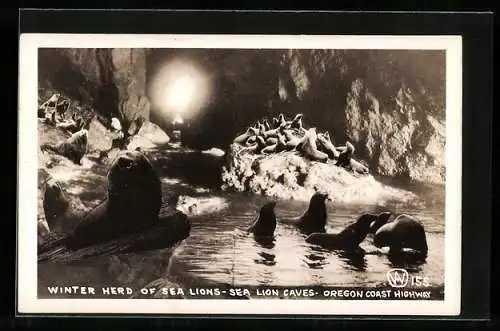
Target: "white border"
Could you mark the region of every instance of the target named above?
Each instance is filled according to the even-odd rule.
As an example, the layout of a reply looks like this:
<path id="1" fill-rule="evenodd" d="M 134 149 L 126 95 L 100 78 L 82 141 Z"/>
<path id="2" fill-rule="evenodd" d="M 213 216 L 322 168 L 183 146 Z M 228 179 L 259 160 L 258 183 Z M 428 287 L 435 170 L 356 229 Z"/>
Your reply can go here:
<path id="1" fill-rule="evenodd" d="M 18 229 L 18 256 L 18 293 L 17 304 L 19 313 L 33 314 L 37 313 L 164 314 L 276 314 L 335 315 L 454 315 L 460 314 L 461 268 L 461 205 L 462 71 L 462 41 L 460 36 L 317 36 L 295 35 L 144 35 L 22 34 L 20 38 L 19 90 Z M 37 119 L 33 112 L 37 107 L 37 56 L 39 47 L 68 48 L 244 48 L 346 49 L 446 49 L 446 166 L 445 253 L 445 301 L 432 301 L 282 300 L 251 300 L 101 299 L 37 299 L 37 229 L 35 222 L 37 218 Z"/>

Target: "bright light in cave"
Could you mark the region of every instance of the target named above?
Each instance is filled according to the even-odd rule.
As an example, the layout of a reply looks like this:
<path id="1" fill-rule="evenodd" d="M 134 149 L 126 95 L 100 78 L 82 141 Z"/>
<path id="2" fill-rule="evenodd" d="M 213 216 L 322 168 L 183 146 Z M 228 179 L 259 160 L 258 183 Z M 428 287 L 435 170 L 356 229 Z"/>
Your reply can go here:
<path id="1" fill-rule="evenodd" d="M 154 76 L 149 86 L 152 104 L 156 110 L 161 112 L 162 116 L 174 123 L 182 124 L 187 119 L 191 118 L 204 107 L 209 98 L 211 91 L 211 82 L 203 70 L 194 63 L 184 59 L 177 59 L 177 60 L 166 62 L 158 71 Z"/>

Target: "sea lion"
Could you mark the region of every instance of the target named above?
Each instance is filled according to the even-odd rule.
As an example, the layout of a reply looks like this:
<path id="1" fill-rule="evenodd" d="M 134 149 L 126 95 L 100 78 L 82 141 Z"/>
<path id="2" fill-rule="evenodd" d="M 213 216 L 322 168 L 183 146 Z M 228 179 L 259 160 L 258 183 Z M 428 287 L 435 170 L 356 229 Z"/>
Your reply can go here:
<path id="1" fill-rule="evenodd" d="M 350 251 L 360 250 L 359 245 L 367 236 L 370 231 L 370 227 L 376 218 L 376 215 L 366 214 L 359 217 L 355 222 L 348 225 L 345 229 L 338 233 L 311 233 L 306 239 L 307 243 L 315 244 L 326 248 Z"/>
<path id="2" fill-rule="evenodd" d="M 411 249 L 420 255 L 427 256 L 428 248 L 425 230 L 421 222 L 408 215 L 402 214 L 397 216 L 385 213 L 383 217 L 371 225 L 371 232 L 374 232 L 373 239 L 374 245 L 379 248 L 386 247 L 390 247 L 390 253 L 398 253 L 405 249 Z"/>
<path id="3" fill-rule="evenodd" d="M 43 208 L 46 222 L 50 231 L 62 231 L 65 227 L 64 222 L 73 220 L 74 218 L 70 203 L 67 198 L 60 185 L 55 179 L 49 178 L 45 184 L 43 200 Z"/>
<path id="4" fill-rule="evenodd" d="M 63 121 L 56 124 L 56 127 L 67 131 L 71 133 L 75 133 L 81 130 L 84 126 L 84 121 L 81 117 L 76 119 L 76 121 L 72 119 Z"/>
<path id="5" fill-rule="evenodd" d="M 264 136 L 266 131 L 267 131 L 264 124 L 259 121 L 258 124 L 258 134 Z"/>
<path id="6" fill-rule="evenodd" d="M 350 167 L 351 163 L 351 158 L 355 150 L 354 146 L 348 141 L 346 143 L 345 150 L 342 151 L 339 155 L 336 164 L 338 166 L 346 168 Z"/>
<path id="7" fill-rule="evenodd" d="M 245 143 L 245 146 L 253 146 L 257 141 L 257 139 L 255 135 L 248 137 Z"/>
<path id="8" fill-rule="evenodd" d="M 350 163 L 350 167 L 353 172 L 366 175 L 367 174 L 369 174 L 369 170 L 368 167 L 363 164 L 362 163 L 351 158 Z"/>
<path id="9" fill-rule="evenodd" d="M 282 134 L 278 134 L 278 139 L 276 151 L 279 152 L 283 151 L 287 149 L 287 142 L 285 136 Z"/>
<path id="10" fill-rule="evenodd" d="M 233 143 L 237 143 L 242 144 L 246 142 L 248 138 L 257 134 L 258 134 L 258 132 L 255 128 L 251 127 L 249 127 L 245 132 L 237 136 L 233 141 Z"/>
<path id="11" fill-rule="evenodd" d="M 301 151 L 306 157 L 313 161 L 326 162 L 328 159 L 328 155 L 325 153 L 318 150 L 316 142 L 317 138 L 316 129 L 311 127 L 306 133 L 297 147 L 297 149 Z"/>
<path id="12" fill-rule="evenodd" d="M 69 247 L 73 248 L 122 233 L 127 233 L 138 229 L 157 220 L 162 202 L 162 196 L 161 183 L 158 175 L 145 155 L 136 151 L 121 151 L 113 161 L 107 175 L 108 184 L 107 197 L 95 208 L 89 213 L 75 230 L 70 241 Z"/>
<path id="13" fill-rule="evenodd" d="M 331 141 L 330 136 L 328 132 L 323 133 L 317 134 L 317 139 L 322 150 L 323 151 L 327 154 L 329 158 L 333 160 L 337 158 L 340 154 L 340 152 L 336 150 L 336 149 Z"/>
<path id="14" fill-rule="evenodd" d="M 272 120 L 272 127 L 275 128 L 279 127 L 280 123 L 279 118 L 273 117 Z"/>
<path id="15" fill-rule="evenodd" d="M 263 133 L 264 138 L 273 137 L 277 137 L 284 129 L 286 124 L 281 124 L 279 127 L 274 129 L 268 130 Z"/>
<path id="16" fill-rule="evenodd" d="M 328 217 L 327 212 L 325 201 L 328 197 L 328 195 L 324 193 L 317 192 L 313 194 L 310 200 L 308 208 L 304 213 L 304 214 L 296 218 L 287 219 L 283 219 L 283 223 L 292 224 L 298 227 L 300 231 L 308 235 L 315 232 L 324 233 L 327 222 Z"/>
<path id="17" fill-rule="evenodd" d="M 266 139 L 265 138 L 265 143 L 267 146 L 274 145 L 278 143 L 278 137 L 270 137 Z"/>
<path id="18" fill-rule="evenodd" d="M 278 145 L 278 143 L 276 143 L 272 145 L 269 145 L 263 148 L 260 152 L 260 153 L 268 155 L 271 154 L 276 153 Z"/>
<path id="19" fill-rule="evenodd" d="M 299 113 L 294 118 L 290 123 L 290 127 L 294 129 L 298 129 L 300 130 L 303 126 L 302 127 L 302 122 L 303 114 Z"/>
<path id="20" fill-rule="evenodd" d="M 118 118 L 114 117 L 111 120 L 111 122 L 110 127 L 115 131 L 120 131 L 122 130 L 122 126 L 121 123 Z"/>
<path id="21" fill-rule="evenodd" d="M 274 210 L 276 203 L 275 201 L 271 201 L 262 206 L 259 211 L 259 214 L 252 225 L 246 232 L 253 233 L 257 237 L 269 237 L 273 236 L 276 228 L 277 219 Z"/>
<path id="22" fill-rule="evenodd" d="M 81 165 L 81 159 L 85 154 L 87 149 L 88 135 L 88 130 L 83 129 L 71 135 L 66 141 L 58 143 L 57 145 L 43 144 L 40 147 L 42 151 L 51 151 L 59 155 L 63 156 L 67 158 L 76 164 Z"/>

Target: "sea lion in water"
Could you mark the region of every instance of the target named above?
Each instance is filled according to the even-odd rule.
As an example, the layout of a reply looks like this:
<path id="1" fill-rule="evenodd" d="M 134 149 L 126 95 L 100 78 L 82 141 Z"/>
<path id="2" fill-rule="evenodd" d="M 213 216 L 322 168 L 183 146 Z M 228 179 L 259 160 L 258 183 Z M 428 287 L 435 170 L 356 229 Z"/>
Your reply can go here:
<path id="1" fill-rule="evenodd" d="M 284 223 L 292 224 L 296 226 L 304 233 L 308 235 L 315 232 L 324 233 L 327 222 L 328 217 L 327 212 L 325 201 L 328 197 L 328 195 L 324 193 L 317 192 L 313 194 L 310 200 L 308 208 L 302 216 L 296 218 L 288 219 L 283 219 Z"/>
<path id="2" fill-rule="evenodd" d="M 259 214 L 252 225 L 246 232 L 253 233 L 257 237 L 269 237 L 273 236 L 276 228 L 277 219 L 274 210 L 276 204 L 275 200 L 267 203 L 260 209 Z"/>
<path id="3" fill-rule="evenodd" d="M 42 151 L 51 151 L 59 155 L 63 156 L 67 158 L 76 164 L 81 165 L 81 159 L 85 154 L 87 149 L 88 135 L 88 130 L 84 129 L 72 134 L 66 141 L 58 143 L 57 145 L 46 144 L 42 144 L 40 147 Z"/>
<path id="4" fill-rule="evenodd" d="M 374 245 L 379 248 L 385 247 L 389 247 L 391 254 L 402 252 L 405 249 L 410 249 L 419 255 L 427 256 L 428 248 L 425 230 L 421 222 L 408 215 L 402 214 L 397 216 L 386 212 L 381 214 L 382 216 L 375 222 L 371 226 L 371 232 L 374 233 L 373 238 Z"/>
<path id="5" fill-rule="evenodd" d="M 336 165 L 345 168 L 350 167 L 351 163 L 351 158 L 355 150 L 354 146 L 348 141 L 346 144 L 345 149 L 339 154 L 338 159 Z"/>
<path id="6" fill-rule="evenodd" d="M 312 128 L 307 131 L 305 135 L 302 139 L 300 144 L 297 147 L 306 157 L 313 161 L 326 162 L 328 159 L 328 155 L 325 153 L 318 150 L 316 142 L 317 138 L 316 129 Z"/>
<path id="7" fill-rule="evenodd" d="M 338 233 L 311 233 L 306 239 L 307 243 L 315 244 L 326 248 L 350 251 L 360 250 L 359 245 L 366 237 L 370 231 L 370 227 L 376 218 L 376 215 L 366 214 L 359 217 L 355 222 L 348 225 L 345 229 Z"/>
<path id="8" fill-rule="evenodd" d="M 337 158 L 340 154 L 340 152 L 336 150 L 336 149 L 331 141 L 330 136 L 328 132 L 327 132 L 323 134 L 317 134 L 317 139 L 320 144 L 321 148 L 329 157 L 329 158 L 333 160 Z"/>

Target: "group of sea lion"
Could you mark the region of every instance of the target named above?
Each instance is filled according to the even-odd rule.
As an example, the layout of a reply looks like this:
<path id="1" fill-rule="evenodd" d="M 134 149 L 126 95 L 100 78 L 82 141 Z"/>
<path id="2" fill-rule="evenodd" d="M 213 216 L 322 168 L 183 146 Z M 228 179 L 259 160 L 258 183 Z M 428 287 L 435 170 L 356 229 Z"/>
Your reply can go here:
<path id="1" fill-rule="evenodd" d="M 39 259 L 43 260 L 48 256 L 56 254 L 61 251 L 69 252 L 104 243 L 119 240 L 118 245 L 129 245 L 133 242 L 135 247 L 168 247 L 174 243 L 185 238 L 189 235 L 191 226 L 186 214 L 172 208 L 169 204 L 163 203 L 163 195 L 160 178 L 150 161 L 145 155 L 137 151 L 122 151 L 114 158 L 107 175 L 107 194 L 100 204 L 86 214 L 76 211 L 64 192 L 60 184 L 51 178 L 46 182 L 43 203 L 45 218 L 50 232 L 58 234 L 54 239 L 43 242 L 39 247 Z"/>
<path id="2" fill-rule="evenodd" d="M 295 225 L 303 234 L 307 235 L 305 242 L 316 245 L 327 249 L 347 251 L 358 251 L 363 250 L 358 246 L 369 235 L 373 235 L 373 243 L 375 247 L 380 248 L 389 247 L 389 255 L 398 254 L 402 252 L 409 251 L 415 256 L 426 259 L 428 250 L 426 234 L 422 223 L 409 215 L 384 212 L 377 214 L 363 214 L 341 231 L 337 233 L 326 233 L 326 226 L 328 218 L 326 204 L 327 194 L 316 192 L 311 198 L 307 210 L 300 216 L 290 219 L 280 219 L 281 223 Z M 276 216 L 274 209 L 276 205 L 276 201 L 271 201 L 262 206 L 253 224 L 247 231 L 257 238 L 264 237 L 273 237 L 276 227 L 278 218 Z"/>
<path id="3" fill-rule="evenodd" d="M 38 117 L 43 119 L 46 123 L 62 129 L 72 134 L 77 132 L 84 128 L 86 123 L 83 117 L 74 112 L 69 119 L 65 117 L 71 105 L 71 101 L 61 96 L 61 95 L 57 93 L 52 95 L 49 99 L 40 105 L 38 109 Z"/>
<path id="4" fill-rule="evenodd" d="M 352 158 L 355 148 L 348 140 L 344 146 L 335 146 L 332 142 L 328 131 L 318 133 L 316 128 L 305 129 L 302 124 L 303 114 L 299 113 L 292 119 L 287 119 L 283 114 L 279 114 L 278 117 L 273 117 L 271 121 L 264 119 L 259 121 L 248 127 L 246 131 L 240 134 L 232 142 L 242 147 L 237 153 L 249 152 L 256 154 L 266 155 L 289 151 L 296 151 L 310 160 L 325 163 L 331 160 L 337 165 L 361 174 L 368 174 L 368 168 L 364 165 Z"/>
<path id="5" fill-rule="evenodd" d="M 71 104 L 69 100 L 62 98 L 60 94 L 54 94 L 46 101 L 39 106 L 38 113 L 38 117 L 43 119 L 44 122 L 57 128 L 62 130 L 66 133 L 70 135 L 67 139 L 56 144 L 43 143 L 40 147 L 41 151 L 51 151 L 57 154 L 65 157 L 80 166 L 81 161 L 87 150 L 88 135 L 87 124 L 83 118 L 75 112 L 70 119 L 66 119 L 65 117 Z"/>

